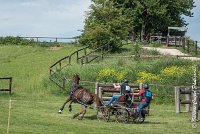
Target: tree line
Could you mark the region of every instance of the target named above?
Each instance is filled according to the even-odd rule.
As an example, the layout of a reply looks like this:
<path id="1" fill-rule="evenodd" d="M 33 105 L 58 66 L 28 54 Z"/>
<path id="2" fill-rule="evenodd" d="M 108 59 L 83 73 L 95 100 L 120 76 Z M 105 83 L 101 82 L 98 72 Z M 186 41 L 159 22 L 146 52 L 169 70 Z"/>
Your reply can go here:
<path id="1" fill-rule="evenodd" d="M 194 0 L 91 0 L 92 4 L 90 5 L 90 9 L 87 13 L 87 16 L 85 22 L 84 28 L 80 37 L 79 38 L 80 43 L 84 45 L 90 45 L 93 49 L 101 45 L 108 44 L 115 50 L 122 46 L 124 40 L 127 40 L 127 37 L 131 36 L 136 39 L 136 38 L 140 38 L 143 42 L 143 40 L 149 40 L 150 34 L 159 33 L 163 35 L 167 35 L 167 31 L 169 26 L 175 26 L 179 27 L 188 25 L 186 24 L 188 23 L 184 20 L 183 16 L 188 16 L 192 18 L 193 14 L 191 10 L 195 7 Z"/>

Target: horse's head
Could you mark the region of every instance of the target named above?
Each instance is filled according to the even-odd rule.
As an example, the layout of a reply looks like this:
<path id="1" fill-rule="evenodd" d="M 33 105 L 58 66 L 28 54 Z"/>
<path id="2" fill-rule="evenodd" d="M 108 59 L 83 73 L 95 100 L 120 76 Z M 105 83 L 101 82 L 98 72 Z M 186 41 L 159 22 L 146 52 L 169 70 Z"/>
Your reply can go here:
<path id="1" fill-rule="evenodd" d="M 74 84 L 79 84 L 79 82 L 80 78 L 78 74 L 74 74 L 72 80 Z"/>

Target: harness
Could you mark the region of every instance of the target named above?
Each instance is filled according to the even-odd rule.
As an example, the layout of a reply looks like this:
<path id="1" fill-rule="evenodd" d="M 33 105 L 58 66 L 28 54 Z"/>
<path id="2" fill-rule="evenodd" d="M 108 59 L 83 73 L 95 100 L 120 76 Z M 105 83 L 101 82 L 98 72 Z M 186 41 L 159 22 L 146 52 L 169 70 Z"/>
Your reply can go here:
<path id="1" fill-rule="evenodd" d="M 88 107 L 88 106 L 93 109 L 96 109 L 96 107 L 92 106 L 89 104 L 87 104 L 87 98 L 85 97 L 83 97 L 85 92 L 88 92 L 86 91 L 82 91 L 80 90 L 77 94 L 81 93 L 80 94 L 81 98 L 80 101 L 74 94 L 75 92 L 78 88 L 75 90 L 74 90 L 73 94 L 70 95 L 70 97 L 76 101 L 78 103 L 86 107 Z M 92 97 L 91 96 L 89 102 L 88 100 L 89 103 L 93 101 L 95 99 Z"/>

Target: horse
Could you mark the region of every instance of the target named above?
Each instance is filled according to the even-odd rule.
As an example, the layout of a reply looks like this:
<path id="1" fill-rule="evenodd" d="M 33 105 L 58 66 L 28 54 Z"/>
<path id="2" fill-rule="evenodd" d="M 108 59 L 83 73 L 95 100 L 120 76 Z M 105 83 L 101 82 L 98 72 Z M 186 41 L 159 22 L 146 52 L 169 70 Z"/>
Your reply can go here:
<path id="1" fill-rule="evenodd" d="M 77 119 L 82 120 L 86 112 L 86 110 L 87 106 L 91 106 L 94 102 L 96 103 L 96 107 L 101 106 L 103 105 L 101 100 L 98 96 L 98 95 L 93 93 L 87 89 L 86 89 L 78 84 L 80 83 L 79 82 L 80 78 L 78 74 L 74 74 L 72 78 L 72 86 L 70 94 L 67 98 L 66 100 L 60 109 L 59 112 L 61 114 L 66 104 L 69 102 L 69 104 L 68 108 L 71 113 L 72 109 L 72 105 L 71 107 L 72 102 L 78 103 L 82 105 L 83 106 L 81 112 L 78 113 L 72 116 L 74 117 L 71 118 L 75 119 L 73 118 L 80 117 Z M 78 116 L 80 115 L 82 114 L 82 116 Z"/>

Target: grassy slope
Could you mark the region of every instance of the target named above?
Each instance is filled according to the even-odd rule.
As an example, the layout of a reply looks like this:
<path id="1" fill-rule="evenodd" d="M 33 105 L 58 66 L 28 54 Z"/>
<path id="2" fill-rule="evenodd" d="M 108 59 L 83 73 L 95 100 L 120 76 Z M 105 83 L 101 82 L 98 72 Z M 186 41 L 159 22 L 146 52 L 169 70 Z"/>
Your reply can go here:
<path id="1" fill-rule="evenodd" d="M 95 110 L 88 109 L 88 113 L 83 121 L 72 120 L 71 118 L 74 113 L 80 111 L 80 105 L 74 104 L 72 113 L 69 113 L 66 108 L 64 114 L 57 114 L 57 110 L 63 102 L 65 97 L 61 95 L 60 90 L 51 84 L 48 79 L 48 67 L 58 59 L 64 56 L 77 48 L 66 46 L 67 48 L 56 51 L 49 51 L 44 48 L 15 46 L 0 46 L 0 77 L 8 76 L 12 76 L 14 79 L 13 85 L 14 89 L 14 94 L 10 97 L 14 100 L 11 106 L 11 113 L 9 133 L 12 134 L 25 134 L 29 133 L 40 134 L 38 133 L 44 134 L 46 133 L 51 134 L 60 133 L 75 134 L 79 133 L 83 134 L 94 133 L 102 134 L 112 132 L 117 134 L 122 133 L 132 134 L 133 133 L 200 133 L 200 124 L 198 123 L 197 129 L 192 129 L 192 125 L 190 121 L 191 114 L 175 114 L 174 110 L 174 106 L 154 105 L 152 107 L 151 116 L 148 117 L 144 124 L 139 125 L 135 124 L 120 124 L 111 122 L 107 123 L 103 122 L 98 122 L 95 115 L 96 114 Z M 6 93 L 0 92 L 0 134 L 6 134 L 7 126 L 9 103 L 9 95 Z M 162 111 L 167 108 L 170 111 Z"/>
<path id="2" fill-rule="evenodd" d="M 79 48 L 75 47 L 67 46 L 65 46 L 65 48 L 58 50 L 54 51 L 39 47 L 34 47 L 12 46 L 1 46 L 0 49 L 0 77 L 13 77 L 13 85 L 14 93 L 13 97 L 19 97 L 19 96 L 23 98 L 27 96 L 27 98 L 30 98 L 31 96 L 36 97 L 38 96 L 43 97 L 49 95 L 51 92 L 50 93 L 48 89 L 48 84 L 51 84 L 48 79 L 49 73 L 49 66 L 51 65 L 57 60 L 69 54 L 73 51 Z"/>

